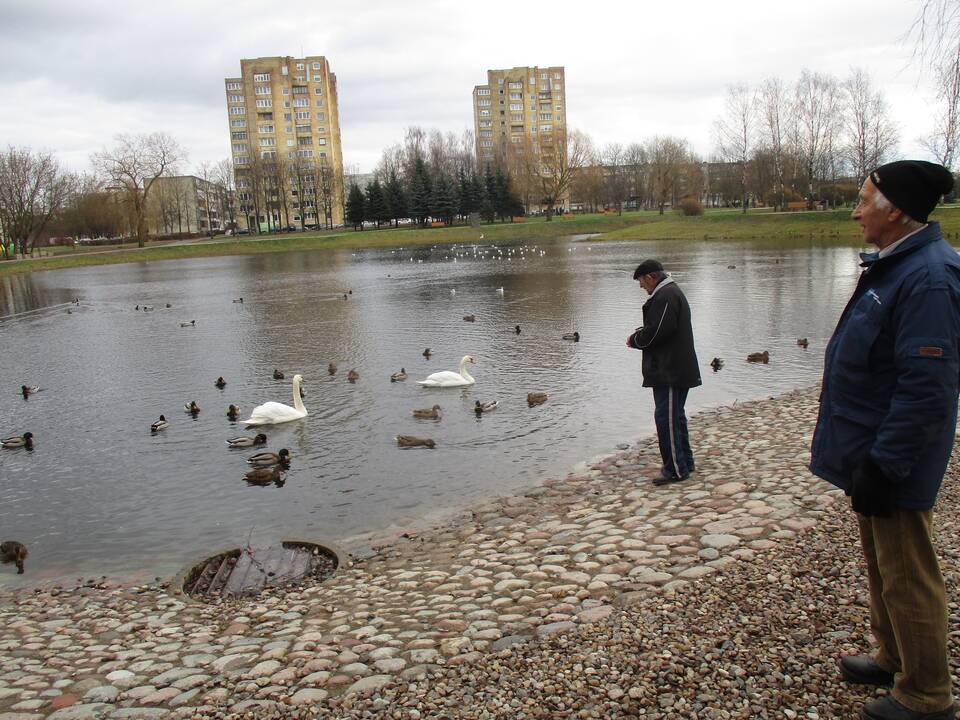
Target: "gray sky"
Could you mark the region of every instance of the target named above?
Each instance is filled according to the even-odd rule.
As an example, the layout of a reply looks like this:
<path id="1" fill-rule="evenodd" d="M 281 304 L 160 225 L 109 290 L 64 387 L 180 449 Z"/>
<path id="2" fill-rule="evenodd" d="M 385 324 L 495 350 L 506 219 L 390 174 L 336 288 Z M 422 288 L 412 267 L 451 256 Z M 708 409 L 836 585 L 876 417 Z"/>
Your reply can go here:
<path id="1" fill-rule="evenodd" d="M 374 167 L 383 148 L 402 139 L 405 126 L 420 125 L 459 133 L 472 127 L 471 88 L 486 81 L 486 69 L 531 65 L 566 66 L 568 126 L 588 132 L 597 145 L 641 141 L 657 133 L 685 137 L 702 156 L 713 152 L 712 123 L 721 111 L 726 84 L 742 82 L 754 85 L 771 75 L 793 84 L 803 67 L 844 78 L 854 65 L 865 68 L 882 91 L 901 130 L 900 156 L 927 157 L 916 140 L 932 126 L 933 92 L 928 80 L 911 58 L 911 45 L 903 39 L 918 8 L 916 0 L 808 0 L 800 4 L 769 0 L 721 2 L 706 0 L 519 3 L 493 0 L 480 4 L 441 0 L 329 0 L 302 3 L 109 0 L 2 0 L 3 30 L 0 49 L 0 143 L 52 150 L 70 169 L 89 170 L 89 154 L 110 143 L 114 134 L 163 131 L 175 136 L 190 154 L 186 169 L 230 156 L 223 78 L 239 75 L 239 58 L 282 55 L 326 55 L 338 80 L 344 162 L 366 172 Z"/>

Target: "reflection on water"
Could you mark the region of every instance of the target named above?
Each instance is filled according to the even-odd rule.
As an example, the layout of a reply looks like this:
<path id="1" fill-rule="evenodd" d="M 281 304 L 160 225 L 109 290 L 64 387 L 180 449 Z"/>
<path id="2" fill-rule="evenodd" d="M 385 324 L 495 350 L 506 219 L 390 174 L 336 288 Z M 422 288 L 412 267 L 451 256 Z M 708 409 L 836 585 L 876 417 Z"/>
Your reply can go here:
<path id="1" fill-rule="evenodd" d="M 728 243 L 591 244 L 588 239 L 511 247 L 422 248 L 276 254 L 97 267 L 0 278 L 0 370 L 0 436 L 33 431 L 36 450 L 0 450 L 0 539 L 19 539 L 30 547 L 26 579 L 90 573 L 170 572 L 208 548 L 311 535 L 337 539 L 404 523 L 442 507 L 460 506 L 565 472 L 576 463 L 653 431 L 651 393 L 641 388 L 640 353 L 625 348 L 624 339 L 639 324 L 645 295 L 632 278 L 632 270 L 643 257 L 660 257 L 689 296 L 704 384 L 688 397 L 689 411 L 806 386 L 819 378 L 824 344 L 857 277 L 856 249 L 805 243 L 801 246 Z M 231 451 L 224 442 L 245 429 L 225 416 L 229 403 L 239 405 L 243 415 L 267 399 L 292 404 L 292 374 L 303 374 L 307 419 L 265 429 L 270 452 L 289 447 L 293 460 L 280 485 L 249 486 L 245 458 L 265 447 Z M 473 355 L 476 386 L 425 390 L 414 382 L 440 369 L 454 370 L 464 354 Z M 437 448 L 398 449 L 399 434 L 433 438 Z M 414 418 L 412 409 L 441 405 L 442 420 Z M 747 352 L 769 350 L 770 365 L 746 364 Z M 547 392 L 549 401 L 533 408 L 525 403 L 529 392 Z M 497 411 L 477 416 L 475 401 L 499 401 Z M 42 385 L 44 390 L 24 401 L 20 385 Z M 160 433 L 149 430 L 161 413 L 171 425 Z M 193 399 L 203 408 L 195 418 L 182 410 Z M 389 381 L 402 366 L 410 376 L 405 382 Z M 714 356 L 726 362 L 716 374 L 707 365 Z M 0 571 L 0 583 L 18 583 L 16 575 Z M 576 330 L 582 338 L 576 344 L 561 337 Z M 361 375 L 354 385 L 345 378 L 352 367 Z M 285 370 L 287 380 L 273 380 L 273 368 Z M 809 337 L 809 350 L 797 347 L 796 338 Z"/>

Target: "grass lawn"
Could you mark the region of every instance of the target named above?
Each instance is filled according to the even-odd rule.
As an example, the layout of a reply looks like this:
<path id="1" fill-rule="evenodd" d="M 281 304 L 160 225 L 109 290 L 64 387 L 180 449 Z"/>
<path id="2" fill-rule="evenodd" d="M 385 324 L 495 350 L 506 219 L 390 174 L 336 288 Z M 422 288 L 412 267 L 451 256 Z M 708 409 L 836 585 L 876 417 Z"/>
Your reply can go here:
<path id="1" fill-rule="evenodd" d="M 550 223 L 540 216 L 518 223 L 498 223 L 479 227 L 423 228 L 406 227 L 364 231 L 342 230 L 257 236 L 203 239 L 187 243 L 154 242 L 142 249 L 130 246 L 71 249 L 55 248 L 49 257 L 0 262 L 0 275 L 82 266 L 202 257 L 306 250 L 404 246 L 507 241 L 534 241 L 575 234 L 599 233 L 595 240 L 703 240 L 720 239 L 743 240 L 792 240 L 805 237 L 827 238 L 855 245 L 860 243 L 860 227 L 850 219 L 850 210 L 775 213 L 767 209 L 752 210 L 745 215 L 738 210 L 709 210 L 702 216 L 684 217 L 669 211 L 661 215 L 654 211 L 629 212 L 619 216 L 612 214 L 592 214 L 555 218 Z M 935 210 L 932 219 L 940 221 L 946 237 L 952 241 L 960 241 L 960 204 Z"/>

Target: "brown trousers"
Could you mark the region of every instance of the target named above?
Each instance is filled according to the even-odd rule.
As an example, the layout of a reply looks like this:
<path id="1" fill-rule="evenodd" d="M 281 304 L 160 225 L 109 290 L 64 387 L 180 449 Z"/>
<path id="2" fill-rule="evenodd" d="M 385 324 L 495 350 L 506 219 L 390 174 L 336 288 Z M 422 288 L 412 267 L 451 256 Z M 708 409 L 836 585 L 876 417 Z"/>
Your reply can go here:
<path id="1" fill-rule="evenodd" d="M 945 586 L 933 545 L 933 511 L 896 509 L 890 518 L 857 516 L 869 580 L 871 628 L 879 647 L 875 660 L 883 669 L 896 673 L 893 696 L 907 708 L 920 712 L 938 712 L 953 705 L 947 646 L 948 616 Z"/>

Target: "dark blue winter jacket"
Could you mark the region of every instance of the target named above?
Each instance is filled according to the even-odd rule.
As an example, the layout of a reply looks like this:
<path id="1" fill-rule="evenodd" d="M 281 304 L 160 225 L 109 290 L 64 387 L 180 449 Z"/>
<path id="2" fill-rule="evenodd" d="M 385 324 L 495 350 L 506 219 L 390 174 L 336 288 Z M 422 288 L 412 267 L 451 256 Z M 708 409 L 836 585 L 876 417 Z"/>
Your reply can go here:
<path id="1" fill-rule="evenodd" d="M 899 508 L 922 510 L 932 508 L 939 490 L 955 438 L 960 377 L 960 256 L 941 236 L 939 224 L 933 221 L 881 260 L 875 252 L 862 254 L 865 269 L 827 347 L 818 418 L 812 444 L 811 472 L 846 490 L 856 464 L 868 453 L 895 485 Z"/>

